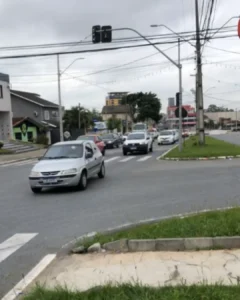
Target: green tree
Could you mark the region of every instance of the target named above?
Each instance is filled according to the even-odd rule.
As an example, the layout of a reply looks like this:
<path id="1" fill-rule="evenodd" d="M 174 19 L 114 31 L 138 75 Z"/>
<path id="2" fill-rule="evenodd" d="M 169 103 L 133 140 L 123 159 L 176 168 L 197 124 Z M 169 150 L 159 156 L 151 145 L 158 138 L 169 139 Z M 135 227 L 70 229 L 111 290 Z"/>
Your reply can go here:
<path id="1" fill-rule="evenodd" d="M 129 94 L 122 99 L 122 104 L 126 104 L 129 105 L 130 109 L 130 114 L 134 122 L 139 121 L 146 121 L 149 119 L 151 119 L 156 122 L 156 123 L 160 121 L 161 117 L 160 113 L 161 107 L 161 102 L 159 98 L 158 98 L 156 94 L 150 92 L 148 93 L 138 92 L 140 93 L 137 93 Z"/>
<path id="2" fill-rule="evenodd" d="M 121 120 L 113 117 L 114 118 L 109 118 L 107 122 L 107 126 L 108 130 L 113 131 L 111 130 L 117 129 L 119 132 L 121 129 Z"/>
<path id="3" fill-rule="evenodd" d="M 210 104 L 212 105 L 209 105 L 206 111 L 207 112 L 231 112 L 235 111 L 233 109 L 229 109 L 222 106 L 218 106 L 214 104 Z"/>
<path id="4" fill-rule="evenodd" d="M 77 106 L 75 106 L 70 109 L 65 111 L 64 117 L 63 118 L 64 124 L 64 128 L 65 130 L 69 130 L 79 128 L 79 107 Z M 92 113 L 88 110 L 83 107 L 80 107 L 80 126 L 82 129 L 86 129 L 90 127 L 92 124 Z"/>

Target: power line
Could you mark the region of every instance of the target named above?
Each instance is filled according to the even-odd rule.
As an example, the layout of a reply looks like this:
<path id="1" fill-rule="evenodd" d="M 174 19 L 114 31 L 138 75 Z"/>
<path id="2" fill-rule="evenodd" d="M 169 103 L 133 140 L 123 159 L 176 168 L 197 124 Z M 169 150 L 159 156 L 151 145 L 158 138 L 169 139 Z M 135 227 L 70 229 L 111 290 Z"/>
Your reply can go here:
<path id="1" fill-rule="evenodd" d="M 233 51 L 220 48 L 209 46 L 205 46 L 212 49 L 221 51 L 234 54 L 240 54 L 240 52 Z"/>
<path id="2" fill-rule="evenodd" d="M 69 51 L 64 51 L 45 53 L 25 54 L 20 55 L 0 56 L 0 59 L 11 59 L 20 58 L 41 57 L 50 56 L 63 55 L 74 54 L 83 53 L 100 52 L 111 51 L 116 50 L 133 48 L 144 47 L 148 47 L 154 45 L 155 45 L 175 44 L 179 42 L 177 40 L 175 41 L 171 41 L 159 42 L 148 44 L 142 44 L 125 46 L 111 47 L 106 48 L 90 49 L 83 50 Z M 237 36 L 237 34 L 233 34 L 235 35 L 228 35 L 219 37 L 215 37 L 211 39 L 219 39 L 233 37 Z M 186 42 L 194 40 L 196 40 L 196 38 L 191 38 L 193 39 L 183 40 Z M 200 40 L 205 40 L 204 38 L 200 38 Z"/>
<path id="3" fill-rule="evenodd" d="M 87 35 L 83 40 L 79 41 L 68 42 L 56 43 L 40 44 L 28 45 L 10 46 L 0 47 L 0 51 L 12 51 L 27 50 L 40 49 L 51 48 L 68 47 L 72 48 L 73 47 L 81 45 L 83 46 L 87 45 L 91 45 L 92 43 L 91 41 L 87 42 L 84 41 L 91 35 Z M 140 41 L 144 40 L 140 37 L 132 36 L 133 37 L 121 38 L 113 39 L 112 43 L 126 42 L 136 41 Z M 167 34 L 146 35 L 146 38 L 151 39 L 159 39 L 168 37 L 169 38 L 177 38 L 175 34 L 171 33 L 165 33 Z M 179 32 L 176 34 L 183 36 L 188 35 L 195 34 L 195 31 L 182 31 L 184 32 Z M 234 26 L 227 26 L 221 29 L 221 33 L 228 33 L 230 29 L 232 29 L 236 27 Z M 214 28 L 210 30 L 213 31 L 219 30 L 219 28 Z M 207 29 L 204 29 L 199 32 L 204 33 L 205 33 Z"/>

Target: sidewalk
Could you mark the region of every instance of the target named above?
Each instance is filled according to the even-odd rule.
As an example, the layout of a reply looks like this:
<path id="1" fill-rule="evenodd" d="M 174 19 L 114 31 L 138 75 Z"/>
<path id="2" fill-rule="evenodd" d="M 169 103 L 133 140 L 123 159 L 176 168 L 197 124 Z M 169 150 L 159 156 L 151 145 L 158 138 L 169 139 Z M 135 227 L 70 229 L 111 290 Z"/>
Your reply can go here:
<path id="1" fill-rule="evenodd" d="M 22 153 L 16 154 L 14 154 L 0 155 L 0 165 L 3 164 L 18 161 L 30 159 L 41 157 L 46 151 L 48 149 L 41 149 L 39 150 Z"/>
<path id="2" fill-rule="evenodd" d="M 45 284 L 47 288 L 53 288 L 60 285 L 71 289 L 77 289 L 83 291 L 96 286 L 103 285 L 107 283 L 120 283 L 129 282 L 136 283 L 138 282 L 146 285 L 157 286 L 186 284 L 188 285 L 201 283 L 210 284 L 219 283 L 227 285 L 235 285 L 238 283 L 240 274 L 240 250 L 216 250 L 214 251 L 180 252 L 153 252 L 131 253 L 115 254 L 105 253 L 81 255 L 73 255 L 59 258 L 52 263 L 39 277 L 36 281 L 41 284 Z"/>

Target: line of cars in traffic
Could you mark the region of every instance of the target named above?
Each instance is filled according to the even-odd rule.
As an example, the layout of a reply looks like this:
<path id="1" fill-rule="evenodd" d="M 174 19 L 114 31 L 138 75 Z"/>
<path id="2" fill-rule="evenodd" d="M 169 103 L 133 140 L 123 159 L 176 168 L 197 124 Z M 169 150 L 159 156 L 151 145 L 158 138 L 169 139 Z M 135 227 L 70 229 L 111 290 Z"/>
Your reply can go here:
<path id="1" fill-rule="evenodd" d="M 134 131 L 124 136 L 112 133 L 102 135 L 90 134 L 83 136 L 81 136 L 74 141 L 68 141 L 56 143 L 49 147 L 44 156 L 40 158 L 38 163 L 32 169 L 29 176 L 29 181 L 32 192 L 36 194 L 40 193 L 43 188 L 62 187 L 74 187 L 84 191 L 87 187 L 88 179 L 96 175 L 100 178 L 105 178 L 105 166 L 104 161 L 105 149 L 110 148 L 119 148 L 120 144 L 123 144 L 122 149 L 123 156 L 136 152 L 140 152 L 146 154 L 149 152 L 153 152 L 153 145 L 156 138 L 159 145 L 161 144 L 174 143 L 178 140 L 179 135 L 177 130 L 166 130 L 154 135 L 146 130 L 142 131 L 138 131 Z"/>
<path id="2" fill-rule="evenodd" d="M 44 156 L 39 159 L 39 161 L 32 169 L 29 176 L 29 181 L 32 192 L 36 194 L 41 193 L 44 188 L 69 187 L 74 187 L 84 191 L 87 187 L 88 179 L 96 175 L 100 178 L 105 178 L 105 171 L 104 156 L 106 148 L 118 148 L 123 142 L 123 155 L 127 155 L 128 153 L 139 152 L 147 153 L 153 151 L 153 140 L 150 134 L 146 131 L 142 132 L 132 132 L 128 135 L 127 140 L 123 141 L 123 139 L 120 135 L 114 134 L 106 134 L 101 136 L 92 134 L 81 136 L 74 141 L 68 141 L 56 143 L 49 147 Z"/>

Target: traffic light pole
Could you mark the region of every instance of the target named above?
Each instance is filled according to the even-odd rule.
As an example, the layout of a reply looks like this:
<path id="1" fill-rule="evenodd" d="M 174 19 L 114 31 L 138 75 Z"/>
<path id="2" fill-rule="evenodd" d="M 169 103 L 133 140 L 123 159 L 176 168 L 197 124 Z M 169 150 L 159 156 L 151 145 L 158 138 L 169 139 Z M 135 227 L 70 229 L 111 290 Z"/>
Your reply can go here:
<path id="1" fill-rule="evenodd" d="M 182 66 L 180 62 L 180 39 L 179 37 L 178 50 L 178 63 L 177 63 L 161 50 L 148 39 L 139 32 L 136 30 L 132 28 L 124 27 L 125 28 L 120 28 L 112 29 L 112 31 L 131 31 L 137 34 L 138 35 L 151 45 L 160 53 L 166 58 L 174 65 L 178 68 L 179 72 L 179 94 L 180 92 L 179 99 L 180 97 L 179 106 L 179 151 L 182 151 Z"/>

